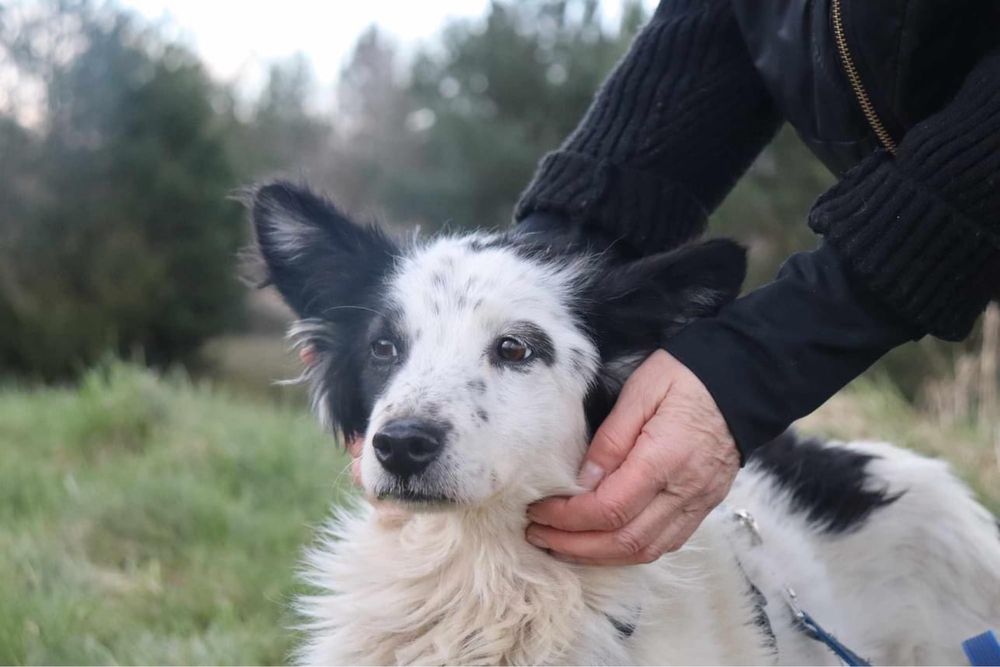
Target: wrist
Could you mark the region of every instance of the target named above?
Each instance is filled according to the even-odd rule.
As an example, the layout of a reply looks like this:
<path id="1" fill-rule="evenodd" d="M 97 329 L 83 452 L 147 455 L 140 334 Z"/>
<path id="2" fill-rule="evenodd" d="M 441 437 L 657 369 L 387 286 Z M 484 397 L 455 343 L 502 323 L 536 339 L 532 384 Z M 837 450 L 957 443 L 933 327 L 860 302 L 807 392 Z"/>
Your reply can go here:
<path id="1" fill-rule="evenodd" d="M 732 434 L 745 462 L 754 450 L 778 436 L 795 420 L 807 415 L 892 348 L 912 338 L 912 332 L 881 313 L 879 306 L 857 292 L 831 248 L 822 248 L 812 253 L 801 253 L 788 261 L 776 280 L 729 305 L 714 318 L 696 321 L 668 341 L 664 348 L 692 371 L 712 395 Z"/>

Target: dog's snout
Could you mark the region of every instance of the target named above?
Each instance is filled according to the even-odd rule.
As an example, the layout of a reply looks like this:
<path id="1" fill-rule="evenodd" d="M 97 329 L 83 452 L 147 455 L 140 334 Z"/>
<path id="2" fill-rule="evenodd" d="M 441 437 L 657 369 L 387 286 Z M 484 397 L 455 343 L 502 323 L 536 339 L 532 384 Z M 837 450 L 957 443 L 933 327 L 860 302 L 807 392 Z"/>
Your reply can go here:
<path id="1" fill-rule="evenodd" d="M 414 418 L 400 418 L 387 423 L 373 436 L 373 446 L 377 459 L 388 472 L 403 477 L 414 475 L 424 470 L 439 454 L 443 448 L 445 436 L 444 429 L 433 423 Z"/>

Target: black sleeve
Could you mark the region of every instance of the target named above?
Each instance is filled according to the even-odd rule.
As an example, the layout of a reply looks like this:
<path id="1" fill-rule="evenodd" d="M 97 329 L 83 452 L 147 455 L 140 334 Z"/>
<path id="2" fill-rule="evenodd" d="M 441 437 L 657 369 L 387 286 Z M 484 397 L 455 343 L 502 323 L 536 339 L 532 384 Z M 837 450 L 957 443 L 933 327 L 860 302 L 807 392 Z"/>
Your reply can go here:
<path id="1" fill-rule="evenodd" d="M 838 254 L 826 244 L 815 251 L 794 255 L 784 264 L 775 280 L 725 307 L 716 317 L 694 322 L 669 341 L 665 347 L 705 384 L 724 416 L 744 459 L 785 430 L 795 420 L 811 412 L 891 349 L 921 334 L 885 310 L 861 286 L 854 284 Z"/>
<path id="2" fill-rule="evenodd" d="M 792 257 L 774 282 L 734 302 L 715 318 L 695 322 L 670 341 L 666 348 L 699 377 L 713 395 L 745 458 L 796 419 L 812 411 L 894 346 L 927 333 L 955 341 L 965 337 L 991 297 L 1000 296 L 1000 52 L 994 52 L 974 69 L 951 104 L 908 131 L 894 157 L 880 151 L 863 161 L 817 201 L 810 214 L 810 226 L 825 237 L 821 249 Z"/>
<path id="3" fill-rule="evenodd" d="M 649 254 L 679 245 L 703 232 L 707 218 L 779 127 L 779 117 L 753 65 L 728 0 L 664 0 L 599 91 L 581 123 L 558 150 L 546 155 L 515 209 L 515 220 L 546 213 L 568 225 L 580 226 L 629 245 L 636 253 Z"/>
<path id="4" fill-rule="evenodd" d="M 1000 50 L 978 64 L 951 103 L 907 132 L 894 158 L 882 151 L 866 159 L 819 199 L 810 216 L 810 225 L 843 257 L 852 275 L 877 297 L 884 309 L 890 310 L 915 327 L 946 340 L 959 340 L 966 337 L 991 297 L 1000 296 Z"/>

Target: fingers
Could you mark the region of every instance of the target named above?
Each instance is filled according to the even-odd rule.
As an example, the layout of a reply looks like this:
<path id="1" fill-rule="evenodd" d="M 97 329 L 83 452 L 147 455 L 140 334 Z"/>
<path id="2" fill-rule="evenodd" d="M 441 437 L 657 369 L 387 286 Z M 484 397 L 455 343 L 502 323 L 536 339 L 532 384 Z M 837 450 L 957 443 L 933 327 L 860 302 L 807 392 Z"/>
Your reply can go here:
<path id="1" fill-rule="evenodd" d="M 535 546 L 549 551 L 558 559 L 576 563 L 608 566 L 650 563 L 667 553 L 674 552 L 683 546 L 718 502 L 708 498 L 685 498 L 664 492 L 658 495 L 646 510 L 625 527 L 614 531 L 567 532 L 536 524 L 530 525 L 525 536 Z"/>
<path id="2" fill-rule="evenodd" d="M 578 496 L 549 498 L 529 507 L 528 516 L 534 522 L 565 531 L 607 531 L 622 528 L 630 522 L 654 500 L 663 485 L 660 471 L 655 471 L 645 457 L 633 455 L 603 480 L 595 490 Z"/>
<path id="3" fill-rule="evenodd" d="M 609 470 L 594 490 L 572 498 L 549 498 L 529 508 L 530 525 L 526 537 L 563 560 L 594 565 L 621 565 L 651 562 L 665 553 L 679 549 L 695 531 L 707 514 L 725 497 L 739 467 L 739 454 L 725 421 L 707 390 L 691 372 L 664 353 L 656 353 L 646 360 L 633 375 L 595 440 L 587 461 Z"/>
<path id="4" fill-rule="evenodd" d="M 664 356 L 669 360 L 665 353 L 658 351 L 641 364 L 625 383 L 613 408 L 595 434 L 582 465 L 579 478 L 580 485 L 589 490 L 595 488 L 607 474 L 617 469 L 627 457 L 647 420 L 652 416 L 669 388 L 669 383 L 663 381 L 666 372 Z"/>
<path id="5" fill-rule="evenodd" d="M 684 499 L 662 491 L 636 518 L 620 529 L 612 531 L 569 532 L 537 524 L 530 526 L 527 532 L 527 540 L 536 546 L 561 554 L 583 559 L 600 560 L 627 559 L 631 562 L 649 562 L 663 554 L 651 550 L 663 537 L 665 527 L 669 527 L 676 514 L 680 514 Z"/>
<path id="6" fill-rule="evenodd" d="M 669 374 L 672 359 L 662 351 L 657 351 L 641 364 L 625 384 L 610 414 L 599 428 L 589 448 L 579 476 L 579 484 L 587 489 L 596 489 L 595 493 L 569 498 L 552 498 L 538 504 L 529 514 L 534 521 L 566 530 L 610 530 L 622 527 L 636 516 L 654 498 L 663 481 L 655 467 L 648 464 L 648 458 L 630 456 L 641 436 L 645 425 L 654 414 L 670 387 Z"/>

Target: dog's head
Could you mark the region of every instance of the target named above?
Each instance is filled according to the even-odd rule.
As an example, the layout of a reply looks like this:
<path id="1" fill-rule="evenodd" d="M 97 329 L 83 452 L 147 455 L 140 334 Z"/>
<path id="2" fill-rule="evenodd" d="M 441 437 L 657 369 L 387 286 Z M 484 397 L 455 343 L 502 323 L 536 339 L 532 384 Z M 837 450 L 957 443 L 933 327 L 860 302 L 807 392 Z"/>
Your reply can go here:
<path id="1" fill-rule="evenodd" d="M 283 182 L 257 188 L 252 199 L 252 216 L 258 244 L 272 282 L 301 319 L 292 329 L 298 340 L 315 348 L 316 361 L 309 372 L 315 406 L 324 421 L 348 437 L 364 436 L 361 477 L 370 494 L 427 505 L 481 505 L 496 498 L 524 502 L 571 487 L 591 433 L 609 411 L 624 379 L 641 361 L 693 318 L 708 316 L 737 295 L 745 270 L 744 250 L 729 241 L 711 241 L 629 262 L 613 262 L 600 253 L 547 247 L 528 234 L 450 236 L 400 246 L 377 229 L 353 224 L 333 204 L 305 189 Z"/>

